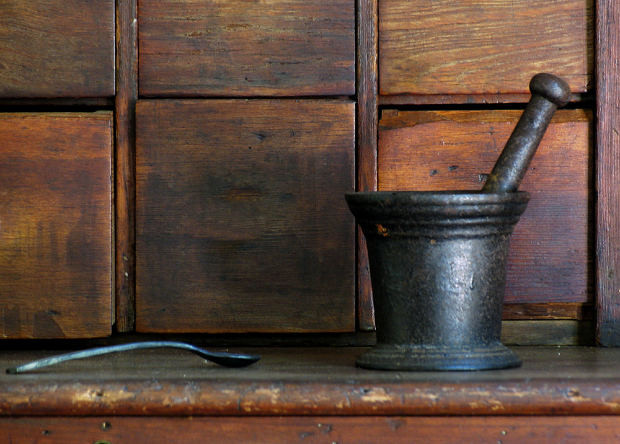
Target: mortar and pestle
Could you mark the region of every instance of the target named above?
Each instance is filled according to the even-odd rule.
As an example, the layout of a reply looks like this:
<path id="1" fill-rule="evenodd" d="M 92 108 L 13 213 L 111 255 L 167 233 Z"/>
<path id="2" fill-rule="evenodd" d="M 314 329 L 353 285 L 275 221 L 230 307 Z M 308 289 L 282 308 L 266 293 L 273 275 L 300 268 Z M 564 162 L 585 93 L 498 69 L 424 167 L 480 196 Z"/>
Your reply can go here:
<path id="1" fill-rule="evenodd" d="M 481 191 L 451 191 L 445 192 L 407 191 L 356 192 L 345 195 L 347 202 L 366 238 L 375 311 L 377 344 L 357 359 L 357 365 L 365 368 L 389 370 L 477 370 L 515 367 L 521 364 L 519 357 L 501 343 L 500 338 L 507 258 L 510 236 L 529 200 L 530 195 L 517 189 L 556 109 L 568 103 L 571 91 L 565 81 L 544 72 L 533 77 L 530 83 L 531 98 Z"/>

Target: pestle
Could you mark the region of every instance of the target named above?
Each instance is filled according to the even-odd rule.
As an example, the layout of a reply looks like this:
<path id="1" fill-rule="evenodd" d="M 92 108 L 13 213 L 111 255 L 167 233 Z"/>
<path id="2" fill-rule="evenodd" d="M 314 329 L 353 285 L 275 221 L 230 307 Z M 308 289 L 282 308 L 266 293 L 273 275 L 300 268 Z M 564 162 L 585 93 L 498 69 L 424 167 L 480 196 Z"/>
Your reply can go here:
<path id="1" fill-rule="evenodd" d="M 539 73 L 532 78 L 529 85 L 532 96 L 523 113 L 486 181 L 482 189 L 484 193 L 516 192 L 521 182 L 556 109 L 567 104 L 570 98 L 570 88 L 565 81 L 553 75 L 545 73 Z"/>

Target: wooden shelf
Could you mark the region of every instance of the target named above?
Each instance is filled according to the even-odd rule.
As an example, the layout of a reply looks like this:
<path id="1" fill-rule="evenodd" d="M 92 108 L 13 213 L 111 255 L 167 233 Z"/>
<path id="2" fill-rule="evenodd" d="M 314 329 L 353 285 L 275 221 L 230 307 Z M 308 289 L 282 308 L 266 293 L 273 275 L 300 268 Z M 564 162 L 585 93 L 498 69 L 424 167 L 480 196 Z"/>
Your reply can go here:
<path id="1" fill-rule="evenodd" d="M 0 375 L 0 416 L 128 416 L 285 416 L 305 415 L 320 416 L 399 415 L 403 416 L 470 415 L 620 415 L 620 377 L 617 370 L 620 363 L 620 350 L 589 347 L 514 347 L 523 360 L 523 367 L 516 369 L 480 372 L 390 372 L 365 370 L 354 367 L 355 358 L 366 348 L 327 348 L 253 348 L 244 350 L 263 355 L 261 361 L 246 369 L 226 369 L 206 362 L 192 354 L 183 351 L 151 350 L 121 353 L 66 363 L 26 375 Z M 4 351 L 0 360 L 0 366 L 4 368 L 55 353 L 48 351 Z"/>

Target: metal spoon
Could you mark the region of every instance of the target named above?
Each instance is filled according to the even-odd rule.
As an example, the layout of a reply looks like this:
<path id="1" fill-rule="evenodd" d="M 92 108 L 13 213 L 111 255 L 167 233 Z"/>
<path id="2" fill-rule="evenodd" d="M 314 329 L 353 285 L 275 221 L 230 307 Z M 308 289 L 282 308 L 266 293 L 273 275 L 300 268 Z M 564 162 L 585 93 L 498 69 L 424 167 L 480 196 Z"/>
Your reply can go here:
<path id="1" fill-rule="evenodd" d="M 7 374 L 17 374 L 35 370 L 67 361 L 86 358 L 110 353 L 140 349 L 153 348 L 174 348 L 188 350 L 210 361 L 223 366 L 237 368 L 248 366 L 258 361 L 261 357 L 256 355 L 240 354 L 224 352 L 212 352 L 186 343 L 173 341 L 146 341 L 117 345 L 107 346 L 72 352 L 41 359 L 30 362 L 19 366 L 5 369 Z"/>

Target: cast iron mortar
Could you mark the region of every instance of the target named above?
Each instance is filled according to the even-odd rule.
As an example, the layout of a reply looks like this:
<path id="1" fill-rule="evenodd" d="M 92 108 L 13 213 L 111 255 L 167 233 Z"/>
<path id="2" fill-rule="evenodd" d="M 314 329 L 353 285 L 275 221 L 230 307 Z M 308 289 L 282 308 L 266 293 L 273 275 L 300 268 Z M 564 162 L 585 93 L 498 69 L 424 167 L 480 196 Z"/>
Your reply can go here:
<path id="1" fill-rule="evenodd" d="M 528 203 L 529 193 L 516 191 L 556 109 L 569 101 L 570 89 L 564 81 L 550 74 L 537 74 L 530 82 L 531 99 L 521 117 L 481 191 L 417 192 L 395 191 L 348 193 L 346 201 L 366 237 L 374 301 L 377 336 L 377 345 L 357 359 L 357 365 L 367 368 L 391 370 L 471 370 L 494 369 L 519 366 L 521 362 L 517 355 L 500 342 L 502 308 L 504 295 L 506 261 L 511 233 Z"/>

